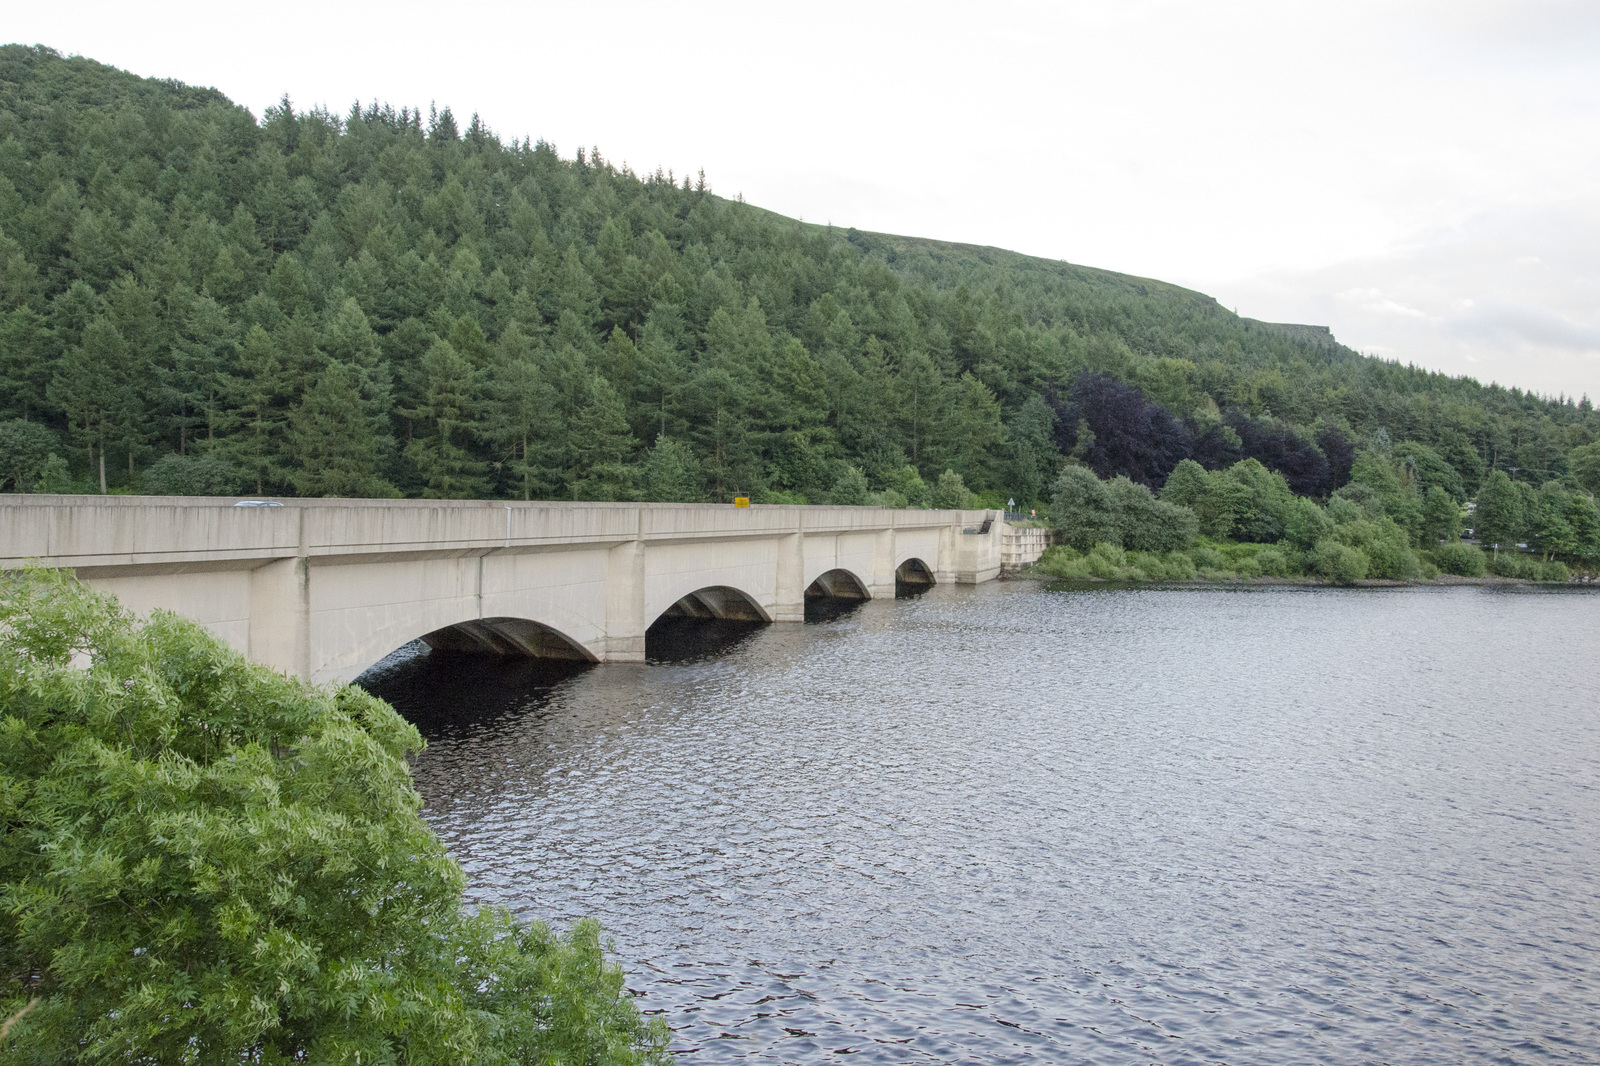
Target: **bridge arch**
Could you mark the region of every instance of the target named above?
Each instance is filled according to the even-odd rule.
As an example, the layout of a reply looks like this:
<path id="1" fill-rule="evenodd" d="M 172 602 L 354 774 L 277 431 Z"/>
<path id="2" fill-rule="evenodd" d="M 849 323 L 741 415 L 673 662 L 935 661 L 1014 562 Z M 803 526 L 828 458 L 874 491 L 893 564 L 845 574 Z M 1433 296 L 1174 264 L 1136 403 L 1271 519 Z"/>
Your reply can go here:
<path id="1" fill-rule="evenodd" d="M 872 598 L 868 584 L 852 571 L 845 568 L 832 568 L 817 575 L 805 588 L 804 595 L 809 600 L 823 597 L 848 600 L 863 600 Z"/>
<path id="2" fill-rule="evenodd" d="M 911 556 L 900 562 L 895 570 L 895 579 L 897 587 L 902 585 L 914 588 L 925 588 L 936 584 L 936 579 L 932 568 L 919 557 Z"/>
<path id="3" fill-rule="evenodd" d="M 465 620 L 424 634 L 420 639 L 432 650 L 596 662 L 600 658 L 577 641 L 551 626 L 528 619 L 509 617 L 488 618 Z"/>
<path id="4" fill-rule="evenodd" d="M 715 585 L 692 590 L 676 598 L 662 610 L 654 612 L 649 624 L 653 625 L 664 619 L 710 619 L 760 623 L 767 623 L 773 620 L 769 611 L 750 593 L 729 585 Z"/>

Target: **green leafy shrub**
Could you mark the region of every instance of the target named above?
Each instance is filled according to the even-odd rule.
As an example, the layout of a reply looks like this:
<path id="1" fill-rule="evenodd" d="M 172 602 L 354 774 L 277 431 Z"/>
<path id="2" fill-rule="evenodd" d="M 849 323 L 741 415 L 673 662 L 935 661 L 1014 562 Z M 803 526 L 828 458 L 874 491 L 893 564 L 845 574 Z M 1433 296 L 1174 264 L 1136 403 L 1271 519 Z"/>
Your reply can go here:
<path id="1" fill-rule="evenodd" d="M 1420 569 L 1418 559 L 1410 547 L 1409 539 L 1405 531 L 1391 519 L 1385 518 L 1376 521 L 1362 520 L 1347 522 L 1336 526 L 1332 537 L 1343 543 L 1361 550 L 1368 561 L 1367 577 L 1395 580 L 1411 580 L 1419 577 Z"/>
<path id="2" fill-rule="evenodd" d="M 1335 584 L 1347 585 L 1367 577 L 1369 560 L 1361 549 L 1350 546 L 1330 537 L 1319 542 L 1314 549 L 1316 573 Z"/>
<path id="3" fill-rule="evenodd" d="M 239 474 L 227 461 L 215 456 L 188 456 L 169 454 L 160 459 L 145 471 L 142 481 L 143 493 L 149 495 L 192 496 L 223 496 L 232 494 L 238 489 Z"/>
<path id="4" fill-rule="evenodd" d="M 1153 582 L 1193 581 L 1197 571 L 1191 558 L 1185 552 L 1171 551 L 1166 553 L 1144 552 L 1131 552 L 1127 554 L 1127 564 L 1141 573 L 1143 580 Z"/>
<path id="5" fill-rule="evenodd" d="M 951 469 L 947 469 L 939 476 L 931 495 L 932 507 L 939 509 L 966 509 L 972 507 L 973 497 L 960 474 Z"/>
<path id="6" fill-rule="evenodd" d="M 615 967 L 605 963 L 596 927 L 581 923 L 562 938 L 490 908 L 475 916 L 462 911 L 463 874 L 421 818 L 406 759 L 422 740 L 388 705 L 354 687 L 317 689 L 254 665 L 194 624 L 161 612 L 141 627 L 107 598 L 56 572 L 31 572 L 0 583 L 0 895 L 0 1017 L 33 1003 L 0 1044 L 7 1062 L 288 1063 L 664 1063 L 665 1028 L 642 1022 Z"/>
<path id="7" fill-rule="evenodd" d="M 56 433 L 42 424 L 18 419 L 0 420 L 0 489 L 21 492 L 33 491 L 48 459 L 55 454 L 59 446 Z"/>
<path id="8" fill-rule="evenodd" d="M 1098 543 L 1105 543 L 1118 534 L 1107 486 L 1086 467 L 1068 465 L 1062 469 L 1053 487 L 1051 514 L 1057 530 L 1065 545 L 1085 553 Z"/>
<path id="9" fill-rule="evenodd" d="M 857 467 L 845 465 L 830 490 L 829 498 L 831 503 L 838 505 L 858 506 L 868 504 L 870 490 L 866 477 Z"/>
<path id="10" fill-rule="evenodd" d="M 1198 523 L 1192 510 L 1155 497 L 1146 487 L 1121 476 L 1104 483 L 1085 467 L 1068 465 L 1061 471 L 1053 488 L 1051 512 L 1056 527 L 1065 542 L 1084 552 L 1101 543 L 1132 550 L 1157 553 L 1182 550 L 1195 540 Z"/>
<path id="11" fill-rule="evenodd" d="M 1256 553 L 1255 560 L 1262 574 L 1281 578 L 1295 576 L 1297 568 L 1293 566 L 1286 552 L 1274 547 L 1266 547 Z"/>
<path id="12" fill-rule="evenodd" d="M 1564 564 L 1557 560 L 1544 560 L 1535 555 L 1516 552 L 1502 551 L 1488 559 L 1487 571 L 1497 576 L 1533 581 L 1562 582 L 1569 580 L 1570 572 Z"/>
<path id="13" fill-rule="evenodd" d="M 1458 542 L 1441 544 L 1432 551 L 1431 557 L 1434 564 L 1442 573 L 1468 577 L 1481 577 L 1487 572 L 1487 555 L 1477 546 Z"/>

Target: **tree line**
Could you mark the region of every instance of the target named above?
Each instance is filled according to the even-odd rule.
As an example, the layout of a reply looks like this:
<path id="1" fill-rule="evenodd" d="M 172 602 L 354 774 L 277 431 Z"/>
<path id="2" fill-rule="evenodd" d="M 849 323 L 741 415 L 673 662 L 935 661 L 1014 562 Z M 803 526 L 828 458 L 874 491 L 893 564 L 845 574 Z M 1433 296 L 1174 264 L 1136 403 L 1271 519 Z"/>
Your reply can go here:
<path id="1" fill-rule="evenodd" d="M 1065 460 L 1158 488 L 1184 459 L 1214 471 L 1253 458 L 1303 495 L 1326 497 L 1348 481 L 1355 446 L 1381 430 L 1451 470 L 1469 495 L 1496 469 L 1516 482 L 1594 491 L 1600 481 L 1600 428 L 1588 399 L 1547 398 L 1360 356 L 1315 330 L 1251 322 L 1177 286 L 1008 253 L 803 224 L 713 194 L 704 177 L 636 171 L 588 148 L 565 158 L 546 142 L 502 140 L 475 116 L 370 103 L 340 115 L 283 101 L 257 118 L 214 91 L 146 79 L 42 48 L 0 48 L 0 488 L 15 490 L 718 501 L 746 493 L 761 501 L 916 505 L 1045 501 Z"/>
<path id="2" fill-rule="evenodd" d="M 1571 567 L 1593 570 L 1600 559 L 1600 509 L 1591 493 L 1550 480 L 1537 488 L 1496 469 L 1488 474 L 1468 507 L 1459 475 L 1430 449 L 1412 442 L 1394 443 L 1382 432 L 1354 453 L 1347 481 L 1323 500 L 1296 493 L 1285 475 L 1250 457 L 1210 471 L 1192 458 L 1179 459 L 1157 492 L 1122 473 L 1103 480 L 1085 463 L 1068 462 L 1054 484 L 1050 513 L 1062 541 L 1041 562 L 1042 570 L 1060 577 L 1129 580 L 1316 576 L 1342 585 L 1366 578 L 1397 580 L 1431 579 L 1442 573 L 1476 577 L 1487 574 L 1538 580 L 1567 580 Z M 1463 533 L 1473 534 L 1477 543 L 1463 542 Z"/>

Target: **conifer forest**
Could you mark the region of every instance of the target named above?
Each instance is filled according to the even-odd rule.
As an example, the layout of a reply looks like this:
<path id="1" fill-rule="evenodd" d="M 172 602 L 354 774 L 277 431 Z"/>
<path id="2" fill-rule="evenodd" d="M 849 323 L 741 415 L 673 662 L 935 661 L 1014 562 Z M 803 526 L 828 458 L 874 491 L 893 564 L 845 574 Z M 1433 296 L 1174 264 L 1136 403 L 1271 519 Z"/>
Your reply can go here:
<path id="1" fill-rule="evenodd" d="M 447 108 L 360 104 L 342 115 L 283 101 L 257 117 L 214 90 L 143 78 L 41 47 L 0 48 L 0 489 L 38 491 L 595 500 L 881 503 L 902 506 L 1045 503 L 1065 459 L 1158 490 L 1183 460 L 1217 471 L 1254 458 L 1300 495 L 1324 499 L 1348 482 L 1356 456 L 1378 438 L 1399 469 L 1464 501 L 1496 470 L 1517 483 L 1600 489 L 1600 422 L 1587 398 L 1541 396 L 1360 355 L 1319 329 L 1238 318 L 1209 297 L 1164 283 L 1001 251 L 797 222 L 713 191 L 707 176 L 628 168 L 600 152 L 503 137 Z"/>

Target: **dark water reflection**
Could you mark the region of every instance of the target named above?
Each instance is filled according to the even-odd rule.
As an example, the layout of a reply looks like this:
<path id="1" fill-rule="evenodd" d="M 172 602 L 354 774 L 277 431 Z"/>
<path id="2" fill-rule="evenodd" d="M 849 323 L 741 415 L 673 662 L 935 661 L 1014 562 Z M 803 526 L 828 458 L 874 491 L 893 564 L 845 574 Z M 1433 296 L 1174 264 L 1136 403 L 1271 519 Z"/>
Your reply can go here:
<path id="1" fill-rule="evenodd" d="M 475 896 L 558 922 L 592 913 L 609 927 L 645 1008 L 666 1012 L 683 1062 L 815 1062 L 839 1052 L 878 1062 L 1089 1063 L 1600 1062 L 1600 719 L 1594 687 L 1600 597 L 1481 589 L 1052 591 L 1022 583 L 936 589 L 916 600 L 874 601 L 821 624 L 761 628 L 726 646 L 651 666 L 549 667 L 415 656 L 372 682 L 431 736 L 416 769 L 430 820 L 468 870 Z"/>

